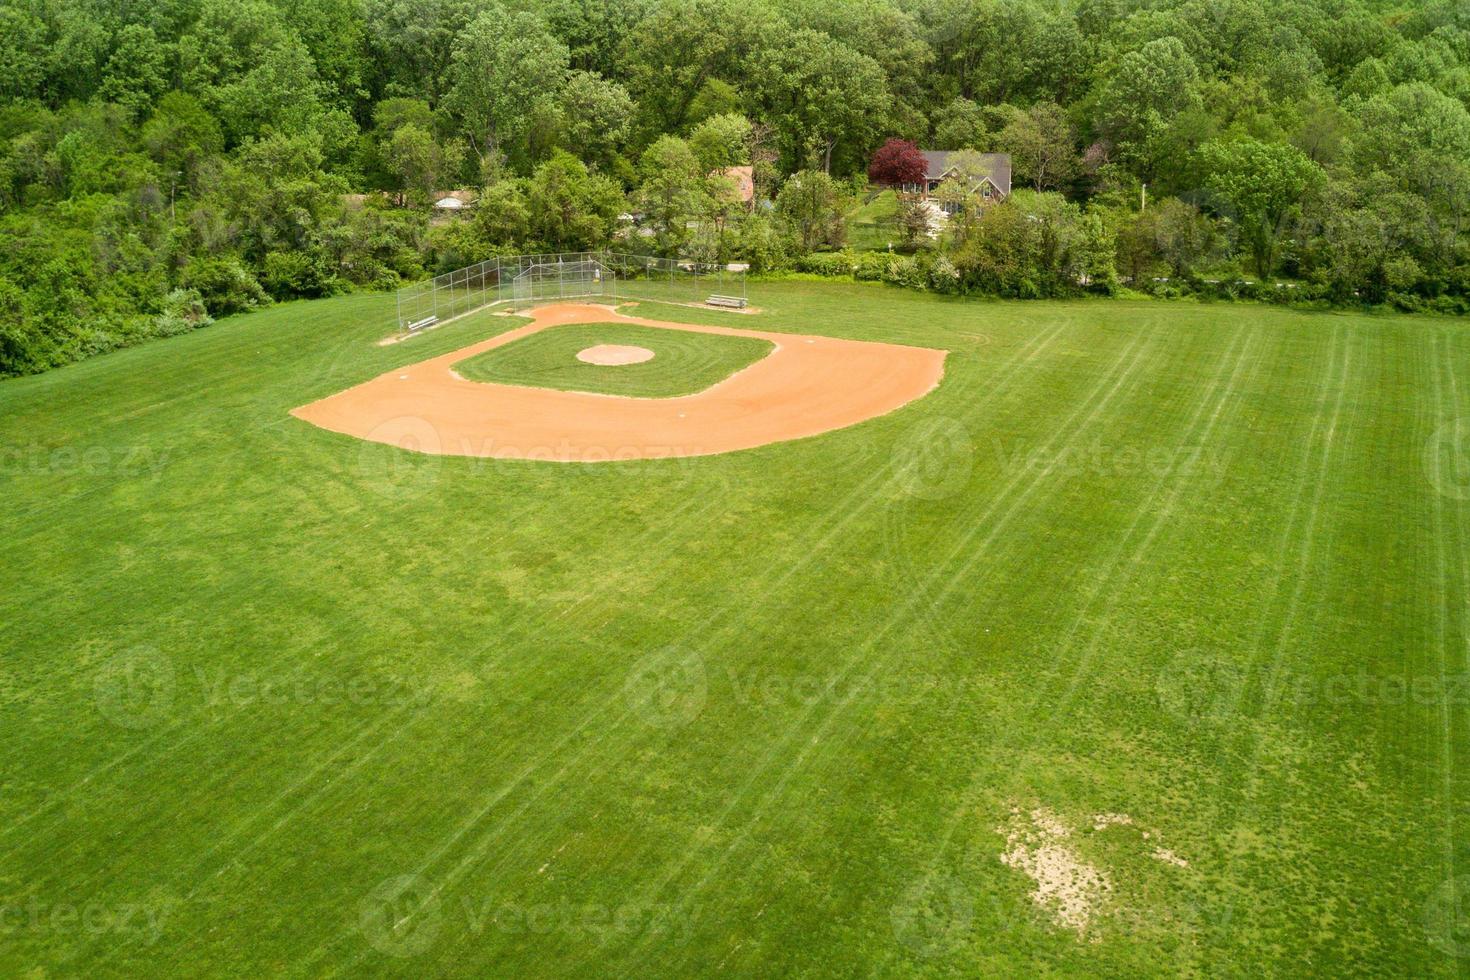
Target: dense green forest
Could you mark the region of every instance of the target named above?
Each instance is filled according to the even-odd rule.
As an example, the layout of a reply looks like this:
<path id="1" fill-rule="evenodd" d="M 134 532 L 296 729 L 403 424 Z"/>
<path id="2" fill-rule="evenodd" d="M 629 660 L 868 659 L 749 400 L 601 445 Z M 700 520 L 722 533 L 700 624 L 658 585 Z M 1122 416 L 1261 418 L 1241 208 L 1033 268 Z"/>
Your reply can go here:
<path id="1" fill-rule="evenodd" d="M 0 20 L 0 375 L 35 371 L 279 299 L 392 286 L 497 254 L 606 246 L 752 263 L 757 270 L 835 271 L 953 292 L 1037 297 L 1090 291 L 1225 292 L 1296 302 L 1466 312 L 1470 298 L 1470 4 L 1458 0 L 1399 6 L 1366 0 L 682 0 L 18 0 L 3 0 Z M 932 240 L 907 204 L 896 209 L 894 253 L 845 252 L 849 215 L 874 199 L 866 177 L 873 151 L 893 136 L 936 148 L 1010 152 L 1018 190 L 1006 204 L 968 209 Z M 482 190 L 471 216 L 432 221 L 430 192 L 448 187 Z M 717 169 L 752 163 L 760 204 L 749 213 Z M 636 231 L 619 214 L 640 214 Z"/>

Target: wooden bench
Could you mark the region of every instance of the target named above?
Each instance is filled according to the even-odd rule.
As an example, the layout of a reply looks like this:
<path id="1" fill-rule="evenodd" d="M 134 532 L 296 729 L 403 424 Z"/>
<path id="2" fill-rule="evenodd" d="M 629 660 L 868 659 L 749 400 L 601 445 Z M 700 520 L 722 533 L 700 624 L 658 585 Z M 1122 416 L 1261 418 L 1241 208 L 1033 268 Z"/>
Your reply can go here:
<path id="1" fill-rule="evenodd" d="M 437 315 L 432 315 L 409 324 L 408 323 L 407 329 L 410 333 L 432 325 L 438 321 Z"/>
<path id="2" fill-rule="evenodd" d="M 720 295 L 710 295 L 706 301 L 706 305 L 710 305 L 735 308 L 745 308 L 747 305 L 747 300 L 743 297 L 736 297 Z"/>

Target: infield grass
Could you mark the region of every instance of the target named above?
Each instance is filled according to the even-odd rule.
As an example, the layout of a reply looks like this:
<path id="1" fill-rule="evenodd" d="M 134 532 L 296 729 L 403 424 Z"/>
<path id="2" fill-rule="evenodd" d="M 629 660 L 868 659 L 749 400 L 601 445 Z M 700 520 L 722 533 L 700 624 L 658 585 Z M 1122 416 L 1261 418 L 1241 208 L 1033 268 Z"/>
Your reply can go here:
<path id="1" fill-rule="evenodd" d="M 966 303 L 860 284 L 750 284 L 753 317 L 641 303 L 639 315 L 948 348 L 944 383 L 905 409 L 835 433 L 721 456 L 583 466 L 419 455 L 317 429 L 287 411 L 399 366 L 464 347 L 519 321 L 478 314 L 386 348 L 391 295 L 290 304 L 0 386 L 0 571 L 1 971 L 6 975 L 732 975 L 1464 975 L 1470 852 L 1470 480 L 1470 336 L 1461 322 L 1158 303 Z M 1035 900 L 1026 856 L 1048 842 L 1106 879 L 1081 935 Z"/>
<path id="2" fill-rule="evenodd" d="M 708 388 L 770 353 L 775 345 L 760 339 L 609 322 L 552 326 L 501 347 L 495 348 L 454 364 L 453 369 L 468 380 L 636 397 L 661 398 L 691 395 Z M 578 361 L 577 353 L 598 345 L 628 345 L 653 351 L 654 358 L 640 363 L 604 366 Z"/>

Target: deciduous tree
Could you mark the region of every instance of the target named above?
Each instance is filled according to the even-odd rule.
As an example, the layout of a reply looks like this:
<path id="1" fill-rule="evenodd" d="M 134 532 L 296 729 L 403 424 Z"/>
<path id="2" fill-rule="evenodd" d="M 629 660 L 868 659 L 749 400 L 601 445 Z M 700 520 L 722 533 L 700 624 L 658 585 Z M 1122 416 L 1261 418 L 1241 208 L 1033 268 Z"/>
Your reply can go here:
<path id="1" fill-rule="evenodd" d="M 776 198 L 776 211 L 791 227 L 803 249 L 808 252 L 821 246 L 840 247 L 846 237 L 842 210 L 843 196 L 835 182 L 823 171 L 804 170 L 792 175 L 782 186 Z"/>
<path id="2" fill-rule="evenodd" d="M 1011 155 L 1016 174 L 1030 182 L 1036 191 L 1061 188 L 1078 173 L 1079 161 L 1075 144 L 1076 138 L 1074 130 L 1061 107 L 1053 103 L 1040 103 L 1026 110 L 1017 110 L 997 138 L 997 145 Z"/>
<path id="3" fill-rule="evenodd" d="M 552 36 L 540 19 L 528 12 L 510 14 L 496 5 L 482 12 L 459 36 L 450 72 L 452 86 L 445 98 L 446 107 L 456 118 L 468 142 L 482 162 L 495 156 L 524 157 L 527 149 L 526 141 L 537 113 L 551 110 L 561 95 L 567 79 L 569 52 L 564 44 Z"/>
<path id="4" fill-rule="evenodd" d="M 694 128 L 688 143 L 705 173 L 730 167 L 750 164 L 749 142 L 752 129 L 751 122 L 744 116 L 737 113 L 728 113 L 710 117 Z"/>
<path id="5" fill-rule="evenodd" d="M 875 183 L 893 186 L 923 183 L 927 174 L 927 161 L 917 146 L 912 142 L 891 137 L 873 155 L 868 167 L 868 179 Z"/>
<path id="6" fill-rule="evenodd" d="M 1279 240 L 1289 218 L 1306 193 L 1323 180 L 1324 173 L 1299 150 L 1288 145 L 1263 143 L 1249 137 L 1236 140 L 1211 142 L 1201 149 L 1209 187 L 1233 212 L 1253 257 L 1258 275 L 1266 278 L 1274 271 Z"/>

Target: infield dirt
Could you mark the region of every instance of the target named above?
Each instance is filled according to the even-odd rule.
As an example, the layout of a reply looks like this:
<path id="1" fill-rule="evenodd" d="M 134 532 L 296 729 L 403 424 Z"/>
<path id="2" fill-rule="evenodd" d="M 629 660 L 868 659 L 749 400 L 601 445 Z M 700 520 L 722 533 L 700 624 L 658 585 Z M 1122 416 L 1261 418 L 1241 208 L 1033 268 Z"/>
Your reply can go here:
<path id="1" fill-rule="evenodd" d="M 603 306 L 564 303 L 532 310 L 532 322 L 468 347 L 395 370 L 344 391 L 293 410 L 292 415 L 328 430 L 430 454 L 583 462 L 710 455 L 820 434 L 886 414 L 934 390 L 943 376 L 945 350 L 806 335 L 663 322 L 621 315 Z M 452 370 L 456 363 L 557 325 L 612 321 L 658 328 L 764 339 L 775 345 L 771 353 L 701 392 L 674 398 L 638 398 L 469 381 Z"/>

